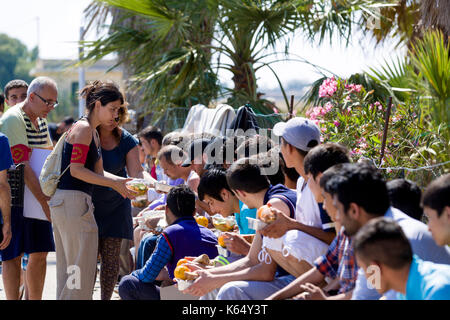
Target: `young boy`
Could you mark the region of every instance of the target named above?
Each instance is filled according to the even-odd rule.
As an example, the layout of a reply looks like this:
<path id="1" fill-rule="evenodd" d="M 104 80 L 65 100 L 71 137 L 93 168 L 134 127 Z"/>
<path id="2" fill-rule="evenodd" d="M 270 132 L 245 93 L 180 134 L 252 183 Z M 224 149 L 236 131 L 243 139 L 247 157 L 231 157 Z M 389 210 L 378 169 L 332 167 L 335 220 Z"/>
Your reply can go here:
<path id="1" fill-rule="evenodd" d="M 378 218 L 370 221 L 359 230 L 354 239 L 354 248 L 358 263 L 363 268 L 367 279 L 373 279 L 374 286 L 381 295 L 392 289 L 399 293 L 398 299 L 415 300 L 448 300 L 450 296 L 450 265 L 438 264 L 422 260 L 412 252 L 411 246 L 402 229 L 393 219 Z"/>
<path id="2" fill-rule="evenodd" d="M 6 84 L 6 85 L 4 89 L 5 97 L 5 101 L 8 107 L 11 107 L 19 103 L 24 101 L 27 97 L 28 84 L 25 81 L 18 79 L 10 81 Z"/>
<path id="3" fill-rule="evenodd" d="M 441 246 L 450 245 L 450 174 L 445 174 L 430 183 L 423 194 L 422 203 L 425 213 L 428 218 L 428 226 L 436 243 Z"/>
<path id="4" fill-rule="evenodd" d="M 183 292 L 207 299 L 214 298 L 220 300 L 234 299 L 239 300 L 256 300 L 265 298 L 294 280 L 293 276 L 279 269 L 277 274 L 277 264 L 273 259 L 269 259 L 261 254 L 264 240 L 259 233 L 256 233 L 248 254 L 244 257 L 227 265 L 205 270 L 196 271 L 200 275 L 191 286 Z M 280 184 L 272 186 L 266 176 L 262 174 L 261 169 L 256 163 L 251 163 L 248 158 L 242 158 L 232 164 L 227 171 L 227 181 L 230 188 L 237 198 L 251 208 L 258 208 L 269 203 L 285 215 L 293 217 L 295 213 L 296 193 Z"/>
<path id="5" fill-rule="evenodd" d="M 195 193 L 186 186 L 177 186 L 170 190 L 167 197 L 167 203 L 165 211 L 166 219 L 168 226 L 159 237 L 157 245 L 153 253 L 143 268 L 135 271 L 131 274 L 123 277 L 119 285 L 119 294 L 122 299 L 127 300 L 160 300 L 159 288 L 156 281 L 168 280 L 174 278 L 174 270 L 178 261 L 186 256 L 198 256 L 202 254 L 206 254 L 212 259 L 217 256 L 217 237 L 208 229 L 202 226 L 198 225 L 194 218 L 195 208 Z M 166 265 L 167 271 L 163 269 Z"/>
<path id="6" fill-rule="evenodd" d="M 256 218 L 256 210 L 249 209 L 245 212 L 241 211 L 244 205 L 234 194 L 228 185 L 226 178 L 226 172 L 222 169 L 216 168 L 206 171 L 201 178 L 198 188 L 198 193 L 199 199 L 207 203 L 211 209 L 212 213 L 216 214 L 218 213 L 225 217 L 234 215 L 238 226 L 239 227 L 239 234 L 235 233 L 228 232 L 224 233 L 225 237 L 224 239 L 228 250 L 237 255 L 244 255 L 248 254 L 250 247 L 250 243 L 245 240 L 240 234 L 254 234 L 254 230 L 249 228 L 247 217 Z M 248 215 L 248 211 L 252 211 L 250 215 Z"/>
<path id="7" fill-rule="evenodd" d="M 286 216 L 278 215 L 274 223 L 261 230 L 262 235 L 276 238 L 285 235 L 288 231 L 294 236 L 298 235 L 298 231 L 308 234 L 329 245 L 333 240 L 336 234 L 332 222 L 327 215 L 320 214 L 320 209 L 311 191 L 308 180 L 304 170 L 304 159 L 310 150 L 320 143 L 320 130 L 311 120 L 299 117 L 295 117 L 286 122 L 280 122 L 275 125 L 273 130 L 276 135 L 281 137 L 281 145 L 280 149 L 287 167 L 294 167 L 300 176 L 297 182 L 297 200 L 295 217 L 290 219 Z"/>
<path id="8" fill-rule="evenodd" d="M 305 158 L 304 162 L 305 172 L 307 174 L 311 189 L 318 203 L 320 203 L 327 199 L 325 206 L 327 209 L 326 213 L 330 216 L 331 220 L 336 223 L 336 229 L 338 233 L 328 249 L 327 253 L 314 261 L 314 268 L 302 275 L 289 285 L 270 297 L 270 299 L 285 299 L 300 294 L 299 298 L 306 299 L 328 299 L 332 300 L 345 299 L 349 299 L 355 284 L 357 273 L 357 269 L 351 243 L 351 239 L 344 234 L 344 230 L 336 220 L 336 209 L 330 200 L 331 196 L 322 188 L 322 184 L 325 184 L 328 179 L 336 173 L 334 169 L 336 164 L 350 162 L 347 149 L 339 144 L 331 143 L 327 143 L 316 147 L 311 150 Z M 327 294 L 317 286 L 327 278 L 338 280 L 338 286 L 336 294 L 334 291 Z M 333 287 L 329 286 L 330 291 Z M 287 259 L 291 259 L 288 255 Z"/>

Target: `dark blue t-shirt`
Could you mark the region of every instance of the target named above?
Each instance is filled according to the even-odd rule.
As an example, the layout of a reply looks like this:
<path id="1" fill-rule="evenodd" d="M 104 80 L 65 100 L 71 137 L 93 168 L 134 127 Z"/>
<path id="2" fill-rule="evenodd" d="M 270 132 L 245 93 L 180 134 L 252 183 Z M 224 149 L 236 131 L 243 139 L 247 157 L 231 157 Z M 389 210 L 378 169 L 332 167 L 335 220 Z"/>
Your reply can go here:
<path id="1" fill-rule="evenodd" d="M 290 212 L 290 216 L 291 218 L 295 218 L 295 210 L 297 198 L 297 193 L 283 185 L 284 184 L 278 184 L 276 185 L 270 185 L 264 197 L 264 204 L 267 204 L 269 200 L 273 198 L 277 198 L 283 201 L 289 208 Z"/>
<path id="2" fill-rule="evenodd" d="M 289 207 L 290 213 L 290 218 L 295 218 L 295 210 L 297 199 L 297 193 L 292 190 L 281 184 L 277 184 L 276 186 L 270 185 L 264 197 L 264 204 L 267 204 L 270 199 L 276 198 L 281 200 Z M 277 264 L 277 266 L 275 277 L 280 277 L 290 274 Z"/>
<path id="3" fill-rule="evenodd" d="M 0 133 L 0 171 L 6 170 L 12 167 L 14 164 L 11 153 L 8 137 L 2 133 Z M 2 224 L 3 222 L 1 214 L 1 209 L 0 212 L 0 220 Z"/>
<path id="4" fill-rule="evenodd" d="M 94 214 L 98 227 L 99 237 L 103 238 L 110 237 L 133 240 L 133 229 L 131 213 L 131 203 L 128 198 L 124 198 L 116 191 L 111 188 L 95 185 L 93 187 L 92 199 L 94 206 Z M 114 149 L 110 150 L 101 149 L 104 170 L 112 174 L 123 177 L 127 177 L 126 164 L 126 158 L 129 151 L 138 145 L 138 140 L 123 128 L 119 143 Z"/>

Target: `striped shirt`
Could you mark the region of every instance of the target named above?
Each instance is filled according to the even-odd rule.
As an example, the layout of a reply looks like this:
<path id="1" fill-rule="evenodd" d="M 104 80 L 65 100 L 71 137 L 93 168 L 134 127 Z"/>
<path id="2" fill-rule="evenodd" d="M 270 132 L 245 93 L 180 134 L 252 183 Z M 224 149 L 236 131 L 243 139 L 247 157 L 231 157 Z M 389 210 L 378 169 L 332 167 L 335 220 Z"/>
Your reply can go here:
<path id="1" fill-rule="evenodd" d="M 38 124 L 37 128 L 32 124 L 29 117 L 25 113 L 22 108 L 24 103 L 20 103 L 8 109 L 0 119 L 0 131 L 8 137 L 11 148 L 17 145 L 23 145 L 29 148 L 49 148 L 53 147 L 52 141 L 51 141 L 48 129 L 47 120 L 38 118 L 37 120 Z"/>
<path id="2" fill-rule="evenodd" d="M 43 148 L 47 147 L 48 143 L 49 136 L 48 127 L 46 120 L 38 118 L 37 120 L 38 124 L 38 128 L 35 128 L 30 119 L 22 110 L 22 114 L 25 122 L 26 128 L 26 133 L 28 144 L 30 148 Z"/>

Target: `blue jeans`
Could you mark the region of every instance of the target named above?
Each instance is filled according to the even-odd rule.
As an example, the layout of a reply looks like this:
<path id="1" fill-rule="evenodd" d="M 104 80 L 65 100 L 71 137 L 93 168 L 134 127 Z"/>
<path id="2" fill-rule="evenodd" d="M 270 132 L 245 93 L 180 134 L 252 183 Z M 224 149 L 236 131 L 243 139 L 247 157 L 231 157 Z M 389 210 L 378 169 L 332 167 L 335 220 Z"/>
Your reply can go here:
<path id="1" fill-rule="evenodd" d="M 262 300 L 285 287 L 297 278 L 291 275 L 287 275 L 285 276 L 278 277 L 271 281 L 233 281 L 229 282 L 220 288 L 216 289 L 201 297 L 200 300 Z"/>
<path id="2" fill-rule="evenodd" d="M 158 236 L 154 235 L 143 238 L 141 241 L 137 255 L 136 264 L 136 270 L 140 269 L 144 267 L 146 262 L 151 256 L 156 246 Z"/>
<path id="3" fill-rule="evenodd" d="M 124 300 L 160 300 L 160 288 L 154 283 L 146 283 L 142 282 L 133 275 L 126 275 L 120 281 L 118 290 L 120 298 Z"/>

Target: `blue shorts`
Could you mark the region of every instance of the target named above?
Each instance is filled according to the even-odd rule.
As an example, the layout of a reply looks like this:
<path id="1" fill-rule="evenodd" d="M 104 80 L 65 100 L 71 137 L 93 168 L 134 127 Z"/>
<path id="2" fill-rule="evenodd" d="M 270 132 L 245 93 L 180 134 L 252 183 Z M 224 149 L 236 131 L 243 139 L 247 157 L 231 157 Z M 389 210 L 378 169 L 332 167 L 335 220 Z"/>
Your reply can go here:
<path id="1" fill-rule="evenodd" d="M 24 217 L 24 253 L 30 254 L 40 252 L 55 252 L 55 246 L 53 234 L 52 224 L 48 221 L 41 220 L 37 219 L 27 218 Z"/>
<path id="2" fill-rule="evenodd" d="M 14 259 L 20 256 L 24 253 L 24 243 L 23 239 L 24 225 L 23 208 L 11 206 L 11 228 L 12 236 L 9 246 L 3 250 L 0 250 L 0 257 L 2 261 L 6 261 Z"/>

